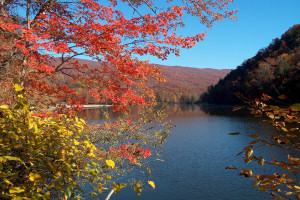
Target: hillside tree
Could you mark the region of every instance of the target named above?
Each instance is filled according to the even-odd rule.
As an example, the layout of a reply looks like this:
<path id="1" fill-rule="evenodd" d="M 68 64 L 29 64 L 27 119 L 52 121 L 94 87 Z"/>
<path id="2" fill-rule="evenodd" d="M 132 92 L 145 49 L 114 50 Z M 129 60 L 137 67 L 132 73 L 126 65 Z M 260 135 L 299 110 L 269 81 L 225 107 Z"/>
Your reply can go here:
<path id="1" fill-rule="evenodd" d="M 151 55 L 164 60 L 171 54 L 178 56 L 180 48 L 190 48 L 205 37 L 204 32 L 189 36 L 181 36 L 176 30 L 184 26 L 183 15 L 192 15 L 200 20 L 201 24 L 211 27 L 215 21 L 220 21 L 224 18 L 234 19 L 235 10 L 229 10 L 228 6 L 233 0 L 207 0 L 163 1 L 157 2 L 153 0 L 109 0 L 105 1 L 89 0 L 0 0 L 0 57 L 1 107 L 0 114 L 2 130 L 0 136 L 0 194 L 2 199 L 41 199 L 75 197 L 81 190 L 80 184 L 90 183 L 95 191 L 90 195 L 96 195 L 111 186 L 116 194 L 127 184 L 114 181 L 133 166 L 143 165 L 142 161 L 151 155 L 151 149 L 145 146 L 149 145 L 152 149 L 160 145 L 167 136 L 165 131 L 148 132 L 143 127 L 148 120 L 135 121 L 122 119 L 118 122 L 107 122 L 93 129 L 83 120 L 78 119 L 73 111 L 80 108 L 86 100 L 77 87 L 87 89 L 92 96 L 102 103 L 110 102 L 116 111 L 127 111 L 130 105 L 149 105 L 154 102 L 155 94 L 144 84 L 150 79 L 163 81 L 159 68 L 152 66 L 146 61 L 139 61 L 138 56 Z M 81 56 L 98 61 L 97 67 L 83 64 L 75 58 Z M 137 181 L 131 184 L 139 195 L 142 190 L 142 182 Z M 155 188 L 154 183 L 149 180 L 148 184 Z M 49 108 L 55 108 L 50 113 Z"/>

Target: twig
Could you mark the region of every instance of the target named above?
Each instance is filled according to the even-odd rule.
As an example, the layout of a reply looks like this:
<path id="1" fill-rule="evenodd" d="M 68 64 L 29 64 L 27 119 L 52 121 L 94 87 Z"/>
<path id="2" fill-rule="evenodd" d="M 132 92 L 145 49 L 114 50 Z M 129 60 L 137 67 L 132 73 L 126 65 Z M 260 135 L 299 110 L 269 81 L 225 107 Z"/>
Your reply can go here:
<path id="1" fill-rule="evenodd" d="M 114 192 L 114 190 L 112 189 L 105 199 L 105 200 L 109 200 L 111 196 Z"/>

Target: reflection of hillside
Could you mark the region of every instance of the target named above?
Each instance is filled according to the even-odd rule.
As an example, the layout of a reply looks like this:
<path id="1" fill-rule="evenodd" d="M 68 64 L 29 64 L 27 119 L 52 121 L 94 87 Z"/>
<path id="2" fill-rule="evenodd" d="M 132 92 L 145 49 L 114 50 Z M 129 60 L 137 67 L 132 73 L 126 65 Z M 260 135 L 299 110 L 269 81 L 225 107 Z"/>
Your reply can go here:
<path id="1" fill-rule="evenodd" d="M 232 110 L 233 106 L 221 105 L 223 106 L 217 105 L 201 105 L 201 110 L 210 115 L 216 115 L 220 116 L 229 115 L 233 115 L 234 113 L 236 114 L 239 112 L 232 112 Z"/>
<path id="2" fill-rule="evenodd" d="M 78 114 L 80 116 L 78 117 L 84 118 L 84 119 L 89 121 L 90 120 L 103 120 L 107 117 L 105 117 L 105 112 L 108 112 L 111 118 L 114 119 L 118 117 L 120 115 L 118 114 L 113 112 L 112 109 L 113 108 L 107 107 L 105 108 L 101 108 L 89 109 L 85 109 Z"/>
<path id="3" fill-rule="evenodd" d="M 187 117 L 191 117 L 202 116 L 206 115 L 201 109 L 198 105 L 192 104 L 193 105 L 181 104 L 168 104 L 170 105 L 166 105 L 166 111 L 168 114 L 168 118 Z"/>
<path id="4" fill-rule="evenodd" d="M 246 115 L 250 112 L 245 109 L 240 110 L 232 113 L 232 106 L 207 105 L 184 104 L 161 104 L 156 107 L 157 110 L 164 110 L 167 114 L 169 119 L 182 118 L 197 117 L 202 116 L 204 117 L 208 115 L 225 116 L 241 117 Z M 109 113 L 110 119 L 116 119 L 119 117 L 126 117 L 126 115 L 113 112 L 111 108 L 99 108 L 95 109 L 86 109 L 80 112 L 79 116 L 89 121 L 94 120 L 105 120 L 105 112 Z M 131 110 L 133 118 L 137 118 L 136 115 L 139 109 L 136 107 Z"/>

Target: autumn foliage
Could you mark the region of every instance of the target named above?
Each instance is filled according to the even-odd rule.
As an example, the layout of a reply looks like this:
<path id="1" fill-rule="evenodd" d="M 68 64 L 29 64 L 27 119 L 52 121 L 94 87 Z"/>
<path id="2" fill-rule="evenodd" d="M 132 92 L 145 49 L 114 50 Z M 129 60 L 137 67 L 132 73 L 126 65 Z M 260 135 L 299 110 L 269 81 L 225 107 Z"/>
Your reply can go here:
<path id="1" fill-rule="evenodd" d="M 172 2 L 167 4 L 167 9 L 159 12 L 154 10 L 154 1 L 108 1 L 104 3 L 91 0 L 75 2 L 58 2 L 51 0 L 49 1 L 5 1 L 1 8 L 1 40 L 6 42 L 1 43 L 1 66 L 2 79 L 19 78 L 24 86 L 27 95 L 35 97 L 31 100 L 36 104 L 46 96 L 52 97 L 42 104 L 55 105 L 62 100 L 73 106 L 77 106 L 85 100 L 77 96 L 75 91 L 64 85 L 52 84 L 56 76 L 61 73 L 71 77 L 75 81 L 84 87 L 88 87 L 91 94 L 102 102 L 109 100 L 118 108 L 133 104 L 143 104 L 145 96 L 153 97 L 153 93 L 145 87 L 145 82 L 150 76 L 161 81 L 160 70 L 144 61 L 136 60 L 136 55 L 152 55 L 165 60 L 170 53 L 179 54 L 179 47 L 190 48 L 204 38 L 204 34 L 200 33 L 192 36 L 181 36 L 175 32 L 178 26 L 183 26 L 182 15 L 188 12 L 200 18 L 201 22 L 209 26 L 216 20 L 220 20 L 224 17 L 232 17 L 233 11 L 229 12 L 226 7 L 229 1 L 209 1 L 205 2 L 199 1 L 188 1 L 186 7 L 176 5 Z M 99 66 L 92 69 L 71 59 L 80 55 L 87 56 L 99 62 Z M 134 10 L 133 17 L 125 15 L 119 8 L 123 7 Z M 56 57 L 60 57 L 60 62 L 55 65 L 51 65 L 51 61 Z M 214 12 L 214 8 L 224 9 L 224 13 Z M 147 6 L 143 10 L 139 12 L 139 6 Z M 64 64 L 70 62 L 69 66 Z M 23 10 L 18 13 L 18 9 Z"/>
<path id="2" fill-rule="evenodd" d="M 298 177 L 300 166 L 300 161 L 299 157 L 300 145 L 299 141 L 300 135 L 299 129 L 300 119 L 300 105 L 299 103 L 284 107 L 280 107 L 272 105 L 268 105 L 265 103 L 273 98 L 265 94 L 260 98 L 258 98 L 253 101 L 248 101 L 251 106 L 249 109 L 254 116 L 259 117 L 264 117 L 264 121 L 265 121 L 273 125 L 278 131 L 276 135 L 267 136 L 263 137 L 261 134 L 245 135 L 253 139 L 248 146 L 245 147 L 242 152 L 238 153 L 237 156 L 241 156 L 246 164 L 253 162 L 257 162 L 257 164 L 266 168 L 271 167 L 276 167 L 275 173 L 263 174 L 251 169 L 241 169 L 240 175 L 253 180 L 253 187 L 261 191 L 269 193 L 275 199 L 283 200 L 293 198 L 300 199 L 300 189 Z M 268 160 L 261 156 L 256 154 L 256 148 L 260 146 L 267 146 L 271 148 L 279 147 L 283 150 L 289 150 L 285 160 L 279 160 L 275 158 Z M 236 107 L 232 110 L 237 111 L 243 107 Z M 228 135 L 238 135 L 244 133 L 231 133 Z M 227 169 L 237 169 L 234 167 L 227 167 Z"/>
<path id="3" fill-rule="evenodd" d="M 232 18 L 236 11 L 227 10 L 231 0 L 212 0 L 208 1 L 190 0 L 180 3 L 173 1 L 162 1 L 157 4 L 150 0 L 114 0 L 100 1 L 94 0 L 64 1 L 46 0 L 38 1 L 26 0 L 0 0 L 0 65 L 1 99 L 0 172 L 0 194 L 3 199 L 54 198 L 65 198 L 74 197 L 81 192 L 81 184 L 91 184 L 95 190 L 90 195 L 95 196 L 110 187 L 117 193 L 127 184 L 116 182 L 117 178 L 123 176 L 134 167 L 142 165 L 149 172 L 143 161 L 156 152 L 145 147 L 155 148 L 160 146 L 168 135 L 165 130 L 151 132 L 143 126 L 149 127 L 149 119 L 140 118 L 137 122 L 126 121 L 112 122 L 92 127 L 76 117 L 75 111 L 87 100 L 80 93 L 78 88 L 72 88 L 65 84 L 58 83 L 57 79 L 62 75 L 89 92 L 99 102 L 104 103 L 111 102 L 116 111 L 127 111 L 130 105 L 149 105 L 154 103 L 154 92 L 145 85 L 149 79 L 164 81 L 159 68 L 152 66 L 146 61 L 139 61 L 137 56 L 150 55 L 166 60 L 169 54 L 179 55 L 179 48 L 190 48 L 203 39 L 206 34 L 200 33 L 189 36 L 181 36 L 176 30 L 183 27 L 183 15 L 192 15 L 198 18 L 201 23 L 209 27 L 216 21 L 220 21 L 224 18 Z M 91 67 L 72 58 L 79 56 L 85 56 L 98 62 L 98 66 Z M 130 184 L 139 195 L 142 190 L 142 181 L 136 181 Z M 149 185 L 155 189 L 154 183 L 149 180 Z"/>
<path id="4" fill-rule="evenodd" d="M 300 98 L 299 94 L 300 86 L 300 67 L 300 25 L 296 24 L 288 30 L 279 38 L 273 40 L 268 47 L 260 49 L 255 56 L 246 60 L 239 66 L 222 79 L 216 85 L 208 87 L 208 92 L 202 95 L 202 100 L 209 103 L 232 104 L 238 104 L 243 103 L 243 99 L 238 98 L 235 94 L 239 93 L 249 99 L 261 98 L 262 94 L 266 94 L 272 97 L 270 104 L 289 104 L 298 103 Z"/>

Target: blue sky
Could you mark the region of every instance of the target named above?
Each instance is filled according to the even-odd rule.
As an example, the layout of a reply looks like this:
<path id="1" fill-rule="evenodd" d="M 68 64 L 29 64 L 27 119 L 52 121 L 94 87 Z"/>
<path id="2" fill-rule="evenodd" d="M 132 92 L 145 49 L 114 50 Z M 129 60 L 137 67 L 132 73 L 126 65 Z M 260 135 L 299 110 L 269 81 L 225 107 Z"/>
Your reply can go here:
<path id="1" fill-rule="evenodd" d="M 239 10 L 237 15 L 238 19 L 235 21 L 226 20 L 220 23 L 217 23 L 209 30 L 201 24 L 190 18 L 186 18 L 187 25 L 184 31 L 187 33 L 194 33 L 207 31 L 207 35 L 203 42 L 198 43 L 193 49 L 182 49 L 180 57 L 170 56 L 165 62 L 151 57 L 145 57 L 152 63 L 175 66 L 174 65 L 189 67 L 202 68 L 229 69 L 234 69 L 245 60 L 255 55 L 259 49 L 266 47 L 271 43 L 272 39 L 277 37 L 280 38 L 282 34 L 295 24 L 300 24 L 300 0 L 235 0 L 231 7 Z"/>

